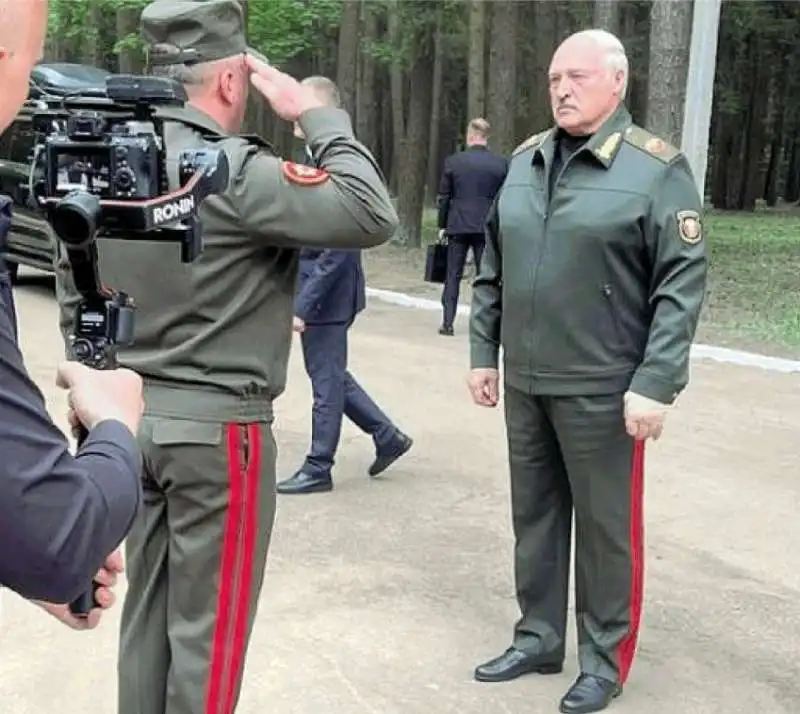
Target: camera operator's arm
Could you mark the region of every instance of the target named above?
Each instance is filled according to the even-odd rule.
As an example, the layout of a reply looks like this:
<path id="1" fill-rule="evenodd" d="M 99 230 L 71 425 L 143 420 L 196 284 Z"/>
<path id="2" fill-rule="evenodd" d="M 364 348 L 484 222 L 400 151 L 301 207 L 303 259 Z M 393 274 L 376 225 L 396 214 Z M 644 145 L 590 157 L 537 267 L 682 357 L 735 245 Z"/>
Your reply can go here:
<path id="1" fill-rule="evenodd" d="M 85 589 L 110 552 L 116 548 L 129 529 L 140 500 L 140 456 L 131 428 L 137 420 L 130 405 L 137 388 L 141 401 L 141 384 L 137 376 L 125 371 L 92 373 L 88 368 L 71 362 L 60 374 L 60 383 L 71 388 L 70 402 L 91 433 L 75 458 L 69 453 L 67 440 L 47 415 L 43 397 L 24 369 L 21 355 L 12 338 L 8 319 L 0 312 L 0 512 L 0 584 L 30 599 L 67 603 Z M 120 403 L 109 404 L 108 392 L 123 391 Z"/>
<path id="2" fill-rule="evenodd" d="M 298 121 L 319 165 L 315 168 L 283 161 L 252 146 L 238 173 L 232 176 L 229 193 L 237 209 L 238 216 L 249 232 L 274 245 L 289 247 L 306 246 L 324 248 L 367 248 L 386 242 L 395 232 L 398 220 L 379 168 L 369 150 L 355 139 L 349 116 L 343 110 L 322 106 L 313 89 L 250 56 L 248 60 L 254 87 L 266 97 L 278 115 L 289 121 Z"/>

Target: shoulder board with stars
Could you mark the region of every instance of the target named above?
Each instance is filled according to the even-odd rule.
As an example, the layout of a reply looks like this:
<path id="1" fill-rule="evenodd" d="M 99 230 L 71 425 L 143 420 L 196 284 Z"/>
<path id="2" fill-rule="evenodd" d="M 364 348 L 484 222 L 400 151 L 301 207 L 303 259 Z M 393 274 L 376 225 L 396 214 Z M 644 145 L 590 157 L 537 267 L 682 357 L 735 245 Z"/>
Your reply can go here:
<path id="1" fill-rule="evenodd" d="M 682 153 L 679 149 L 640 127 L 634 125 L 626 129 L 624 133 L 624 140 L 629 144 L 641 150 L 666 164 L 670 163 Z"/>
<path id="2" fill-rule="evenodd" d="M 532 148 L 536 148 L 544 142 L 551 132 L 549 129 L 545 131 L 534 135 L 528 138 L 513 150 L 512 155 L 513 156 Z"/>

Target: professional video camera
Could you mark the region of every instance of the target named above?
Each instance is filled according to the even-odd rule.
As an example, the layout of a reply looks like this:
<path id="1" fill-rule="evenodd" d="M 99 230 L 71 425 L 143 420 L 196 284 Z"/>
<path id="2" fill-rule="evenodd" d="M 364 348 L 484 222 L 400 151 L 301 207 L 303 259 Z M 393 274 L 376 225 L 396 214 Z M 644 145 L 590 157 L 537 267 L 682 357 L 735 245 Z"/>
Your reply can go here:
<path id="1" fill-rule="evenodd" d="M 197 214 L 201 202 L 209 195 L 221 193 L 227 187 L 229 170 L 226 154 L 217 150 L 184 150 L 171 165 L 164 148 L 163 123 L 157 112 L 159 107 L 182 106 L 187 98 L 183 86 L 172 80 L 146 76 L 112 75 L 107 78 L 105 96 L 95 93 L 77 94 L 59 98 L 57 105 L 34 113 L 32 127 L 41 140 L 36 146 L 31 179 L 31 195 L 35 195 L 56 235 L 64 245 L 76 288 L 83 298 L 77 310 L 72 347 L 76 359 L 95 368 L 115 367 L 115 346 L 131 343 L 133 327 L 133 304 L 129 296 L 103 288 L 98 272 L 96 237 L 181 243 L 181 262 L 192 262 L 202 250 L 201 228 Z M 176 178 L 182 188 L 169 191 L 170 174 Z"/>
<path id="2" fill-rule="evenodd" d="M 30 194 L 36 197 L 56 235 L 63 244 L 77 291 L 82 299 L 76 311 L 71 347 L 75 359 L 98 370 L 117 367 L 116 348 L 133 343 L 133 302 L 129 295 L 104 287 L 100 279 L 95 238 L 180 242 L 182 262 L 193 262 L 202 250 L 201 228 L 197 213 L 201 202 L 210 195 L 222 193 L 228 185 L 229 167 L 225 153 L 213 149 L 183 151 L 176 159 L 167 156 L 159 107 L 182 106 L 187 99 L 184 88 L 175 81 L 154 77 L 111 75 L 106 80 L 105 93 L 89 92 L 58 98 L 54 106 L 33 113 L 33 129 L 38 139 L 30 179 Z M 94 592 L 87 593 L 70 606 L 76 615 L 86 615 L 94 605 Z M 182 187 L 170 192 L 169 185 L 177 183 Z"/>

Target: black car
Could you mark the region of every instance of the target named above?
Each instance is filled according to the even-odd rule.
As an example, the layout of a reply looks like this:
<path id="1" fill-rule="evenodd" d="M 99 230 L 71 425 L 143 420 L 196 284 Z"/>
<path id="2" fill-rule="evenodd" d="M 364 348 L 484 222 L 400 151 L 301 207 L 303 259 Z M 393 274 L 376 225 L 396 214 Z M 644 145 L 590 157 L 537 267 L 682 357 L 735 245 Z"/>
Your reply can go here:
<path id="1" fill-rule="evenodd" d="M 37 64 L 32 73 L 28 99 L 10 127 L 0 137 L 0 193 L 10 196 L 14 203 L 12 227 L 8 237 L 8 245 L 4 256 L 12 281 L 16 280 L 19 265 L 25 265 L 51 272 L 53 268 L 54 254 L 54 237 L 41 212 L 36 209 L 29 194 L 29 178 L 35 138 L 32 128 L 32 112 L 46 108 L 49 103 L 67 94 L 80 93 L 105 93 L 105 78 L 111 75 L 108 71 L 89 66 L 67 63 Z"/>

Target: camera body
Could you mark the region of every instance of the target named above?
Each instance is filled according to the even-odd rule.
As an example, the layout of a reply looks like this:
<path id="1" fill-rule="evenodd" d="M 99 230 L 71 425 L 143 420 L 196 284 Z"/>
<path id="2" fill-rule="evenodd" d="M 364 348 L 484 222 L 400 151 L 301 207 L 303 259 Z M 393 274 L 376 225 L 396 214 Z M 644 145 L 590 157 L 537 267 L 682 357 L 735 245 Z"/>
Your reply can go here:
<path id="1" fill-rule="evenodd" d="M 201 228 L 197 214 L 203 199 L 228 187 L 228 164 L 224 152 L 212 149 L 182 152 L 176 161 L 180 188 L 170 191 L 160 108 L 183 106 L 187 98 L 184 87 L 171 79 L 130 75 L 110 75 L 106 80 L 105 93 L 90 92 L 58 98 L 54 105 L 33 114 L 33 130 L 40 136 L 29 181 L 32 194 L 43 209 L 54 232 L 64 246 L 76 288 L 83 298 L 76 313 L 72 350 L 77 360 L 96 368 L 114 367 L 116 346 L 130 344 L 133 337 L 133 303 L 126 295 L 103 288 L 98 274 L 96 237 L 179 242 L 181 262 L 191 262 L 202 252 Z"/>
<path id="2" fill-rule="evenodd" d="M 64 196 L 74 190 L 84 190 L 101 198 L 120 200 L 131 200 L 157 197 L 162 190 L 159 173 L 161 148 L 155 134 L 145 128 L 139 128 L 135 122 L 107 126 L 107 120 L 97 111 L 84 111 L 68 117 L 65 135 L 53 134 L 45 139 L 45 159 L 47 167 L 48 196 Z"/>

